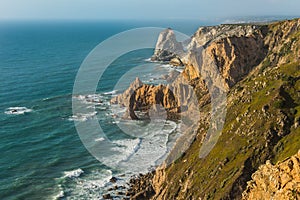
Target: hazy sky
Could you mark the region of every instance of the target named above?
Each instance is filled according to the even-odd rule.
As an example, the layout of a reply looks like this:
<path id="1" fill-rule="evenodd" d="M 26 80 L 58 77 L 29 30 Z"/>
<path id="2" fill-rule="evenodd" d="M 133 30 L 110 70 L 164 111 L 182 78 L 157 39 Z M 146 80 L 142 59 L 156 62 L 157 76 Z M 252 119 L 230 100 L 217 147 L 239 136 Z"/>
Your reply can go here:
<path id="1" fill-rule="evenodd" d="M 224 17 L 268 15 L 300 15 L 300 0 L 204 0 L 118 0 L 0 0 L 0 19 L 57 19 L 212 19 Z"/>

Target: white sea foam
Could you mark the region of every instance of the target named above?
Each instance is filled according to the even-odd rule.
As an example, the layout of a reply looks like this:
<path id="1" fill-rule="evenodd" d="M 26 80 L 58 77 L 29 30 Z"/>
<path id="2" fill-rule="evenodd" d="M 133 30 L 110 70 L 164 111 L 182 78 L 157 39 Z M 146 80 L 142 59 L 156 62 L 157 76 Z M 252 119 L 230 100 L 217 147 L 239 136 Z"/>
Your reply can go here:
<path id="1" fill-rule="evenodd" d="M 75 114 L 68 118 L 70 119 L 67 120 L 72 121 L 76 121 L 83 122 L 88 120 L 91 119 L 97 115 L 97 113 L 95 110 L 94 112 L 88 113 L 87 114 L 79 113 Z"/>
<path id="2" fill-rule="evenodd" d="M 161 134 L 161 132 L 152 133 L 154 132 L 148 134 L 148 136 L 143 138 L 139 144 L 139 145 L 134 147 L 131 154 L 127 158 L 126 160 L 122 160 L 119 164 L 122 168 L 124 168 L 129 171 L 131 171 L 137 173 L 145 173 L 151 168 L 155 167 L 157 163 L 157 161 L 167 154 L 167 150 L 168 134 Z"/>
<path id="3" fill-rule="evenodd" d="M 160 63 L 160 61 L 152 60 L 150 59 L 152 58 L 148 58 L 143 60 L 146 62 L 153 63 Z"/>
<path id="4" fill-rule="evenodd" d="M 60 192 L 56 195 L 55 195 L 53 199 L 56 200 L 62 199 L 64 196 L 64 191 L 58 191 Z"/>
<path id="5" fill-rule="evenodd" d="M 169 64 L 162 64 L 161 67 L 170 68 L 174 68 L 174 66 Z"/>
<path id="6" fill-rule="evenodd" d="M 101 105 L 102 105 L 103 101 L 103 96 L 100 94 L 90 94 L 88 95 L 81 95 L 73 96 L 73 98 L 78 100 L 86 104 Z"/>
<path id="7" fill-rule="evenodd" d="M 97 109 L 102 110 L 107 110 L 108 108 L 104 106 L 99 106 L 101 107 L 97 107 Z"/>
<path id="8" fill-rule="evenodd" d="M 111 186 L 110 180 L 112 177 L 112 171 L 110 170 L 102 169 L 100 170 L 94 170 L 87 174 L 83 177 L 78 177 L 70 179 L 66 182 L 63 183 L 63 188 L 65 188 L 61 190 L 58 195 L 56 195 L 57 199 L 61 198 L 68 199 L 103 199 L 102 194 L 106 193 L 109 186 Z M 60 193 L 65 195 L 62 197 L 58 197 Z"/>
<path id="9" fill-rule="evenodd" d="M 141 173 L 146 172 L 161 163 L 165 159 L 169 152 L 177 137 L 176 134 L 181 134 L 176 132 L 177 124 L 174 122 L 161 120 L 161 122 L 156 121 L 145 126 L 141 125 L 139 121 L 125 120 L 118 121 L 118 125 L 124 132 L 132 136 L 137 138 L 135 139 L 131 139 L 113 140 L 112 143 L 116 145 L 109 150 L 107 150 L 112 152 L 112 154 L 106 157 L 102 157 L 101 161 L 108 166 L 113 167 L 124 170 L 127 172 Z M 174 132 L 172 137 L 170 142 L 170 134 Z M 157 126 L 160 122 L 163 126 Z M 123 127 L 129 127 L 128 131 Z"/>
<path id="10" fill-rule="evenodd" d="M 175 70 L 181 73 L 184 71 L 184 67 L 176 67 Z"/>
<path id="11" fill-rule="evenodd" d="M 118 167 L 118 166 L 120 162 L 128 160 L 128 159 L 132 154 L 138 150 L 141 141 L 142 140 L 138 138 L 136 139 L 132 139 L 116 140 L 112 141 L 115 146 L 111 149 L 110 150 L 114 152 L 114 153 L 107 157 L 102 158 L 102 162 L 107 165 L 110 166 L 114 167 Z"/>
<path id="12" fill-rule="evenodd" d="M 13 115 L 17 115 L 24 114 L 30 112 L 32 112 L 32 109 L 29 109 L 25 107 L 10 107 L 6 109 L 4 113 L 6 114 Z"/>
<path id="13" fill-rule="evenodd" d="M 149 62 L 152 62 L 151 58 L 148 58 L 143 61 Z"/>
<path id="14" fill-rule="evenodd" d="M 113 90 L 113 91 L 102 93 L 105 95 L 113 95 L 117 93 L 119 91 L 117 90 Z"/>
<path id="15" fill-rule="evenodd" d="M 101 137 L 100 138 L 96 138 L 95 141 L 98 142 L 105 141 L 105 138 Z"/>
<path id="16" fill-rule="evenodd" d="M 80 176 L 80 175 L 84 173 L 84 171 L 83 170 L 79 168 L 79 169 L 74 170 L 70 171 L 68 171 L 64 172 L 64 177 L 72 178 L 76 178 Z"/>

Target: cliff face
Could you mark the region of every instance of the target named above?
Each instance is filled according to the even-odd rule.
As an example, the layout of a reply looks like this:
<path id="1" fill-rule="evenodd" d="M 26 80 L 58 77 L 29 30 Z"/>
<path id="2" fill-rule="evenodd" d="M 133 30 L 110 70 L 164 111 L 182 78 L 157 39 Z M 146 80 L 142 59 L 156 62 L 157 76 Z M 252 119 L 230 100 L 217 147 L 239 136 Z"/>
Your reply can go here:
<path id="1" fill-rule="evenodd" d="M 211 27 L 202 27 L 187 41 L 177 42 L 173 31 L 169 29 L 162 33 L 158 41 L 153 60 L 175 63 L 186 66 L 183 72 L 172 78 L 172 82 L 166 86 L 156 86 L 144 85 L 137 79 L 126 92 L 111 101 L 126 106 L 132 119 L 136 119 L 133 111 L 142 110 L 149 111 L 150 107 L 159 104 L 172 113 L 180 114 L 181 118 L 194 123 L 188 123 L 183 128 L 183 135 L 177 142 L 163 166 L 160 166 L 152 175 L 146 175 L 147 181 L 142 178 L 136 185 L 135 192 L 140 195 L 131 195 L 132 199 L 222 199 L 241 199 L 243 194 L 243 199 L 258 199 L 265 195 L 275 195 L 279 198 L 285 195 L 292 195 L 299 190 L 299 182 L 291 181 L 291 177 L 298 179 L 298 173 L 299 164 L 297 155 L 291 159 L 293 163 L 292 168 L 289 161 L 284 161 L 275 166 L 268 163 L 255 173 L 257 169 L 269 159 L 273 164 L 297 153 L 300 147 L 300 18 L 266 25 L 223 25 Z M 211 120 L 214 114 L 211 110 L 213 103 L 211 99 L 212 95 L 220 94 L 220 90 L 227 92 L 227 110 L 226 119 L 221 134 L 212 150 L 203 158 L 199 158 L 199 150 L 206 145 L 205 140 L 209 130 L 214 134 L 212 127 L 217 126 L 219 122 L 211 124 Z M 248 190 L 244 192 L 252 175 L 253 181 L 249 183 Z M 271 176 L 278 178 L 266 179 Z M 190 100 L 196 98 L 196 103 Z M 271 187 L 266 190 L 267 185 Z"/>
<path id="2" fill-rule="evenodd" d="M 135 80 L 135 81 L 132 82 L 127 90 L 121 94 L 117 96 L 112 98 L 111 101 L 112 104 L 120 104 L 120 105 L 125 107 L 129 107 L 130 98 L 133 93 L 134 93 L 136 89 L 140 88 L 143 84 L 141 80 L 137 77 Z"/>
<path id="3" fill-rule="evenodd" d="M 247 36 L 236 37 L 238 36 L 229 37 L 213 42 L 207 47 L 208 55 L 212 57 L 215 61 L 218 67 L 220 72 L 226 83 L 228 88 L 232 87 L 236 83 L 239 81 L 246 75 L 256 66 L 263 60 L 267 53 L 265 45 L 263 39 L 262 35 L 251 35 Z"/>
<path id="4" fill-rule="evenodd" d="M 253 200 L 268 199 L 281 200 L 300 199 L 300 151 L 299 153 L 273 166 L 269 160 L 265 165 L 260 166 L 258 170 L 252 176 L 252 180 L 248 182 L 247 190 L 243 194 L 242 199 Z"/>
<path id="5" fill-rule="evenodd" d="M 167 62 L 171 61 L 173 59 L 178 57 L 178 55 L 181 55 L 183 51 L 183 47 L 181 43 L 179 42 L 177 42 L 176 37 L 172 29 L 167 29 L 166 30 L 162 32 L 159 36 L 156 46 L 154 55 L 152 56 L 151 60 Z M 181 64 L 180 62 L 179 60 L 179 64 Z"/>
<path id="6" fill-rule="evenodd" d="M 130 119 L 137 120 L 140 118 L 136 115 L 135 111 L 140 111 L 148 113 L 147 115 L 149 116 L 149 112 L 152 108 L 157 115 L 160 111 L 163 116 L 166 110 L 167 119 L 174 118 L 176 114 L 180 112 L 180 105 L 178 100 L 168 86 L 161 85 L 157 85 L 159 86 L 143 84 L 137 77 L 136 79 L 125 92 L 111 99 L 111 104 L 118 104 L 127 108 L 124 118 L 128 118 Z"/>
<path id="7" fill-rule="evenodd" d="M 152 184 L 156 194 L 152 199 L 240 199 L 246 187 L 246 182 L 251 179 L 251 175 L 270 158 L 274 163 L 296 153 L 300 147 L 299 140 L 300 92 L 300 62 L 299 58 L 300 40 L 300 19 L 263 26 L 245 26 L 229 25 L 217 27 L 203 28 L 199 29 L 192 39 L 190 45 L 194 51 L 181 58 L 186 65 L 183 75 L 199 92 L 199 100 L 202 105 L 200 109 L 204 116 L 210 116 L 209 109 L 209 101 L 207 101 L 207 93 L 203 92 L 203 80 L 210 71 L 206 60 L 198 61 L 193 53 L 199 53 L 198 48 L 207 57 L 212 58 L 220 72 L 228 89 L 227 102 L 227 116 L 223 131 L 216 145 L 209 155 L 203 159 L 199 159 L 199 151 L 209 123 L 208 119 L 200 118 L 198 133 L 194 141 L 183 156 L 170 166 L 157 170 Z M 198 45 L 192 45 L 192 41 L 199 41 Z M 253 194 L 260 189 L 253 189 Z M 265 178 L 267 175 L 260 175 Z"/>
<path id="8" fill-rule="evenodd" d="M 146 195 L 142 198 L 162 199 L 240 199 L 253 173 L 268 160 L 275 163 L 295 154 L 300 148 L 300 131 L 299 127 L 300 115 L 300 28 L 300 19 L 266 25 L 225 25 L 200 28 L 187 43 L 187 51 L 177 57 L 186 66 L 180 77 L 193 87 L 198 99 L 198 103 L 201 114 L 196 128 L 192 128 L 197 133 L 183 155 L 175 162 L 168 166 L 162 166 L 157 169 L 150 183 L 153 190 L 150 197 Z M 244 195 L 243 199 L 254 199 L 273 191 L 279 197 L 292 194 L 298 191 L 299 183 L 289 179 L 298 177 L 299 162 L 293 157 L 293 169 L 285 167 L 286 163 L 291 166 L 288 160 L 275 166 L 268 164 L 253 175 L 253 180 Z M 225 124 L 221 135 L 211 152 L 204 158 L 199 158 L 199 149 L 203 144 L 204 138 L 209 127 L 211 114 L 210 93 L 208 89 L 219 85 L 224 85 L 227 92 L 227 112 Z M 176 79 L 171 85 L 174 91 L 179 90 L 180 80 Z M 277 175 L 272 184 L 269 180 L 268 175 Z M 276 192 L 285 187 L 293 191 Z M 217 76 L 214 67 L 218 69 L 221 78 Z M 272 187 L 268 190 L 264 190 L 267 184 Z M 214 84 L 209 81 L 215 79 Z M 190 93 L 187 89 L 186 96 Z M 276 183 L 280 180 L 280 186 Z M 180 93 L 174 92 L 175 96 Z M 287 180 L 285 173 L 289 176 Z M 281 173 L 282 169 L 287 170 Z"/>
<path id="9" fill-rule="evenodd" d="M 264 42 L 264 38 L 267 32 L 266 27 L 251 26 L 229 25 L 222 25 L 218 27 L 210 27 L 200 28 L 192 38 L 188 46 L 190 48 L 188 54 L 181 59 L 187 64 L 186 73 L 191 79 L 203 76 L 203 72 L 210 74 L 212 70 L 211 66 L 205 63 L 205 59 L 202 59 L 200 66 L 197 66 L 198 62 L 193 61 L 194 52 L 199 52 L 199 49 L 203 49 L 205 57 L 209 57 L 216 65 L 218 71 L 222 77 L 222 80 L 227 90 L 239 81 L 264 59 L 267 53 L 267 46 Z M 202 73 L 194 73 L 201 67 Z"/>

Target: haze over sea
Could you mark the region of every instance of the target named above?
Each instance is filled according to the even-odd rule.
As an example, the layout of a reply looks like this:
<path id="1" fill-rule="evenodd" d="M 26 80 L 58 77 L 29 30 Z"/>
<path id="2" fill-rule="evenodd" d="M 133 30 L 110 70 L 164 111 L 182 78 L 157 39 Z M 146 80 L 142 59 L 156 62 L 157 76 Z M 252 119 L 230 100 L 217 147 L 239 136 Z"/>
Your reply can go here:
<path id="1" fill-rule="evenodd" d="M 109 78 L 100 81 L 97 97 L 82 97 L 88 105 L 89 98 L 100 99 L 102 103 L 97 106 L 97 114 L 85 116 L 72 116 L 72 90 L 76 74 L 82 62 L 91 50 L 102 41 L 115 34 L 132 28 L 149 26 L 162 27 L 171 27 L 188 35 L 194 33 L 199 26 L 209 24 L 204 22 L 166 21 L 162 22 L 120 21 L 77 22 L 73 21 L 59 22 L 7 22 L 0 22 L 0 122 L 1 126 L 0 133 L 0 199 L 48 199 L 59 198 L 74 199 L 101 198 L 104 186 L 113 175 L 119 172 L 103 165 L 91 155 L 87 151 L 81 142 L 74 126 L 74 120 L 87 120 L 91 117 L 98 117 L 99 121 L 103 121 L 107 132 L 113 137 L 118 137 L 118 132 L 109 117 L 110 111 L 108 102 L 114 92 L 110 93 L 116 80 Z M 157 63 L 150 63 L 145 60 L 153 54 L 153 49 L 145 49 L 127 54 L 119 58 L 110 66 L 112 74 L 122 75 L 124 68 L 142 66 L 140 73 L 142 81 L 149 82 L 160 79 L 158 78 L 172 69 Z M 130 149 L 131 142 L 123 141 L 123 146 Z M 168 129 L 172 130 L 172 123 Z M 135 74 L 130 77 L 134 80 Z"/>

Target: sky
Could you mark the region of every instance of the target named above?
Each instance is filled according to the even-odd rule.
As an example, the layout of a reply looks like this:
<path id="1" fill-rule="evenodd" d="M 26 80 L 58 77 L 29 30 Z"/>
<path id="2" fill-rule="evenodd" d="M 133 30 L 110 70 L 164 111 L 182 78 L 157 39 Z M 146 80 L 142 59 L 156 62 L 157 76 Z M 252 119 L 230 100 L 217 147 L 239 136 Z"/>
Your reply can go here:
<path id="1" fill-rule="evenodd" d="M 52 20 L 60 19 L 73 20 L 80 19 L 84 20 L 119 19 L 138 19 L 142 20 L 169 19 L 194 19 L 213 20 L 219 18 L 249 16 L 269 16 L 273 15 L 290 16 L 300 16 L 300 0 L 0 0 L 0 20 Z"/>

